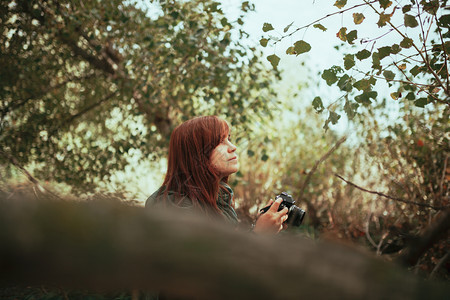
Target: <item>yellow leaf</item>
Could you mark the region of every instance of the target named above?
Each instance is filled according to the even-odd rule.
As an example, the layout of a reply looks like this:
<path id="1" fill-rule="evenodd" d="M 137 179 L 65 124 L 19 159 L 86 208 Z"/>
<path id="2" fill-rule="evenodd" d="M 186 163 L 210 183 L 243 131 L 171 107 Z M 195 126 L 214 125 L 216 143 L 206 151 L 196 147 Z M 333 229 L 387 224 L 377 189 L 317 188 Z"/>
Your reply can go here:
<path id="1" fill-rule="evenodd" d="M 345 42 L 347 39 L 346 32 L 347 28 L 346 27 L 342 27 L 336 35 L 338 38 Z"/>
<path id="2" fill-rule="evenodd" d="M 394 92 L 390 94 L 390 95 L 393 100 L 397 100 L 399 95 L 398 94 L 397 92 Z"/>
<path id="3" fill-rule="evenodd" d="M 399 65 L 398 68 L 401 70 L 405 70 L 406 68 L 406 64 L 401 64 L 403 65 Z"/>
<path id="4" fill-rule="evenodd" d="M 353 13 L 354 24 L 355 23 L 357 25 L 362 23 L 365 18 L 363 14 L 361 13 Z"/>

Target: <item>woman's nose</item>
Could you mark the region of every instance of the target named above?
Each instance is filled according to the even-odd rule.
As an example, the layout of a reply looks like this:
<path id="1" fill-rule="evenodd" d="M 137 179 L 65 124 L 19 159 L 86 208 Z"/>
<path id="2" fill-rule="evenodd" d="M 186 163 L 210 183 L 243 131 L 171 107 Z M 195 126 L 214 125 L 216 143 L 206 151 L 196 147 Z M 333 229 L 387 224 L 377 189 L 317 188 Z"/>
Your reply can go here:
<path id="1" fill-rule="evenodd" d="M 235 151 L 237 150 L 235 149 L 237 149 L 235 145 L 230 142 L 229 145 L 230 143 L 228 150 L 229 153 L 231 153 Z"/>

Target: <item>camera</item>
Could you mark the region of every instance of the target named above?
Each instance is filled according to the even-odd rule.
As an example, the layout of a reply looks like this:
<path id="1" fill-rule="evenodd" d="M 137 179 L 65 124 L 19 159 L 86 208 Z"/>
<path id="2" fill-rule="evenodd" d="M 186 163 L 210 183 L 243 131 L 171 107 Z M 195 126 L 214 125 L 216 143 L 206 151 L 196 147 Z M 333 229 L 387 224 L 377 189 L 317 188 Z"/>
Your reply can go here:
<path id="1" fill-rule="evenodd" d="M 293 204 L 296 202 L 293 200 L 292 196 L 286 193 L 287 192 L 282 192 L 282 193 L 276 196 L 275 199 L 282 198 L 282 202 L 279 207 L 278 211 L 279 211 L 283 210 L 286 206 L 289 210 L 288 213 L 288 217 L 285 223 L 289 225 L 297 226 L 297 227 L 301 225 L 302 222 L 305 215 L 305 211 Z M 268 211 L 271 206 L 271 205 L 265 207 L 260 210 L 260 213 L 264 213 Z"/>

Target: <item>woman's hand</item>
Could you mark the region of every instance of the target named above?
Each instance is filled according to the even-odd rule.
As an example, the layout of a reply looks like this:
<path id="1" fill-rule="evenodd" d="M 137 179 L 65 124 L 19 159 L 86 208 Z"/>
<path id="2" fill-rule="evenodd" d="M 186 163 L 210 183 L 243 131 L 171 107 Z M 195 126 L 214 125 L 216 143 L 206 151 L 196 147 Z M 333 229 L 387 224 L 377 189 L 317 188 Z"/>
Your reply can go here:
<path id="1" fill-rule="evenodd" d="M 271 234 L 276 234 L 284 228 L 283 223 L 287 220 L 288 216 L 288 208 L 285 207 L 284 209 L 278 212 L 279 207 L 282 202 L 282 198 L 278 198 L 275 202 L 271 199 L 268 205 L 272 205 L 267 212 L 258 215 L 258 217 L 253 231 L 256 233 Z"/>

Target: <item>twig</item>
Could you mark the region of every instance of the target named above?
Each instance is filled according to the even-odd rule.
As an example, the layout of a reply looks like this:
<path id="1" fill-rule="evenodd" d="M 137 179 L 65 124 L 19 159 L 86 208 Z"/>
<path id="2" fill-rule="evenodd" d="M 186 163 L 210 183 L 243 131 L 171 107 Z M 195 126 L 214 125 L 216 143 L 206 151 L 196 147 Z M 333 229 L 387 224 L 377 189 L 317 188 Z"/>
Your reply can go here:
<path id="1" fill-rule="evenodd" d="M 342 14 L 347 11 L 352 10 L 358 7 L 366 5 L 370 3 L 374 3 L 379 1 L 372 1 L 368 3 L 359 4 L 349 8 L 331 13 L 312 22 L 308 24 L 301 27 L 297 28 L 292 32 L 288 34 L 281 36 L 278 40 L 274 42 L 274 46 L 276 44 L 285 38 L 291 36 L 302 29 L 307 28 L 308 28 L 312 25 L 317 23 L 324 19 L 325 19 L 337 14 Z"/>
<path id="2" fill-rule="evenodd" d="M 377 248 L 377 245 L 370 235 L 369 228 L 369 226 L 370 220 L 372 216 L 372 212 L 371 212 L 368 217 L 367 220 L 365 228 L 365 233 L 367 238 L 371 245 L 375 248 Z"/>
<path id="3" fill-rule="evenodd" d="M 440 27 L 439 24 L 436 14 L 434 14 L 435 20 L 436 20 L 436 24 L 439 34 L 441 42 L 441 44 L 443 48 L 444 56 L 444 60 L 446 68 L 447 78 L 447 85 L 446 83 L 447 89 L 449 89 L 450 80 L 450 76 L 448 70 L 448 64 L 447 57 L 448 55 L 446 49 L 444 45 L 444 41 L 442 36 L 442 32 Z"/>
<path id="4" fill-rule="evenodd" d="M 16 167 L 26 175 L 27 179 L 31 182 L 37 187 L 39 191 L 43 192 L 47 192 L 52 195 L 62 200 L 63 199 L 56 194 L 42 186 L 39 181 L 28 172 L 17 160 L 17 159 L 0 149 L 0 155 L 1 155 L 7 159 Z M 37 194 L 35 189 L 33 187 L 33 190 L 37 198 L 38 198 Z"/>
<path id="5" fill-rule="evenodd" d="M 439 188 L 440 192 L 440 195 L 443 196 L 443 185 L 445 178 L 447 166 L 448 160 L 448 153 L 445 158 L 444 165 L 442 173 L 442 175 Z"/>
<path id="6" fill-rule="evenodd" d="M 342 180 L 348 184 L 358 189 L 369 193 L 378 195 L 395 201 L 403 202 L 403 203 L 415 205 L 423 207 L 430 208 L 436 210 L 442 210 L 448 207 L 448 206 L 437 207 L 428 204 L 415 202 L 402 199 L 403 198 L 392 197 L 388 195 L 381 193 L 382 192 L 373 191 L 363 188 L 345 179 L 341 176 L 340 175 L 335 173 L 334 175 Z"/>
<path id="7" fill-rule="evenodd" d="M 325 160 L 347 139 L 347 137 L 345 136 L 339 140 L 329 151 L 318 160 L 317 160 L 315 164 L 311 170 L 308 174 L 305 180 L 300 189 L 300 192 L 298 197 L 296 198 L 300 199 L 303 197 L 305 189 L 309 182 L 313 174 L 314 174 L 318 167 L 320 163 L 321 163 Z"/>
<path id="8" fill-rule="evenodd" d="M 435 275 L 437 272 L 448 259 L 449 259 L 450 255 L 450 251 L 448 251 L 439 261 L 434 268 L 430 274 L 429 278 L 431 279 L 435 277 Z"/>
<path id="9" fill-rule="evenodd" d="M 426 58 L 423 53 L 417 46 L 414 42 L 412 45 L 416 50 L 421 57 L 427 68 L 436 80 L 436 81 L 443 89 L 446 95 L 449 95 L 449 91 L 447 87 L 443 84 L 439 77 L 433 69 L 432 69 L 430 64 Z M 399 34 L 400 34 L 404 39 L 408 37 L 403 33 L 394 25 L 393 25 L 391 21 L 387 21 L 388 24 Z M 366 0 L 363 1 L 372 8 L 375 12 L 377 14 L 381 16 L 381 13 L 371 4 L 373 3 Z"/>

